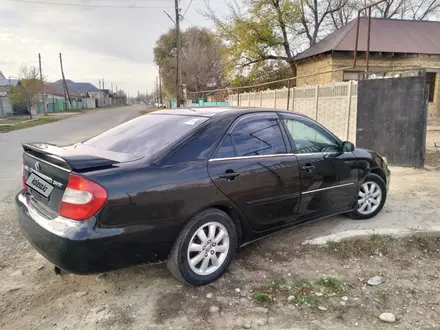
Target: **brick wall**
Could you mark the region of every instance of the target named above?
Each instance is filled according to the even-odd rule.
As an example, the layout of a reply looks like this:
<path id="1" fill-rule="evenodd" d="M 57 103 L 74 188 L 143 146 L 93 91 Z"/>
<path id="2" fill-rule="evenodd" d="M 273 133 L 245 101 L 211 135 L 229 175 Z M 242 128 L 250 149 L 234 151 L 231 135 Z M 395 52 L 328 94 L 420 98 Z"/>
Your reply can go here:
<path id="1" fill-rule="evenodd" d="M 413 55 L 415 56 L 401 57 L 395 57 L 385 58 L 381 56 L 379 57 L 370 57 L 369 66 L 372 71 L 379 70 L 377 71 L 388 72 L 410 68 L 427 68 L 440 69 L 440 55 Z M 440 116 L 440 73 L 436 73 L 436 88 L 434 92 L 434 102 L 428 104 L 428 116 Z M 331 70 L 340 69 L 352 65 L 353 61 L 353 57 L 341 56 L 333 56 L 331 63 Z M 332 81 L 343 81 L 343 71 L 332 72 Z M 365 66 L 365 58 L 363 57 L 357 59 L 357 66 L 359 66 L 359 71 L 362 71 Z"/>
<path id="2" fill-rule="evenodd" d="M 321 72 L 337 70 L 352 66 L 353 62 L 353 56 L 333 55 L 333 57 L 328 56 L 326 57 L 302 61 L 298 64 L 297 75 L 302 76 L 316 74 L 314 76 L 297 79 L 297 86 L 312 85 L 320 85 L 343 81 L 343 71 L 336 71 L 329 73 L 317 74 Z M 440 55 L 413 55 L 415 56 L 397 57 L 391 57 L 387 58 L 382 56 L 374 56 L 370 57 L 370 67 L 372 71 L 376 70 L 386 72 L 411 68 L 436 68 L 440 69 Z M 433 117 L 440 117 L 440 73 L 436 74 L 436 88 L 434 94 L 434 102 L 428 104 L 428 116 Z M 365 58 L 363 56 L 358 58 L 357 65 L 361 72 L 365 66 Z"/>
<path id="3" fill-rule="evenodd" d="M 320 85 L 332 83 L 332 74 L 330 73 L 321 74 L 317 75 L 318 73 L 332 70 L 332 58 L 329 56 L 327 57 L 320 58 L 309 61 L 301 62 L 297 67 L 297 75 L 298 77 L 310 75 L 315 75 L 310 77 L 298 78 L 297 81 L 297 86 L 312 85 Z"/>

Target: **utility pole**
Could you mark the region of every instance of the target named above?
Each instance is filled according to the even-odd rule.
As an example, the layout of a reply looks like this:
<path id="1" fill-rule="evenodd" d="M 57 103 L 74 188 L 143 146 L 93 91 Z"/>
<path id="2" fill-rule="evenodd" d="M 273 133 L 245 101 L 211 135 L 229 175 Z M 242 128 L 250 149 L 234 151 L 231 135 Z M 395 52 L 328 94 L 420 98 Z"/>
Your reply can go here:
<path id="1" fill-rule="evenodd" d="M 102 107 L 102 96 L 101 83 L 101 79 L 99 79 L 99 97 L 101 104 Z M 99 107 L 99 102 L 98 105 Z"/>
<path id="2" fill-rule="evenodd" d="M 39 52 L 38 56 L 39 60 L 39 71 L 40 75 L 41 93 L 42 102 L 44 109 L 44 114 L 47 115 L 47 111 L 45 99 L 44 88 L 43 78 L 42 71 L 41 59 L 41 55 Z"/>
<path id="3" fill-rule="evenodd" d="M 60 52 L 59 54 L 61 69 L 62 76 L 63 82 L 63 83 L 65 90 L 65 97 L 66 103 L 68 98 L 69 104 L 71 104 L 71 100 L 68 88 L 66 82 L 63 68 L 62 55 Z M 66 98 L 66 93 L 67 95 L 67 99 Z"/>
<path id="4" fill-rule="evenodd" d="M 175 13 L 176 31 L 176 35 L 177 57 L 177 67 L 176 88 L 176 104 L 177 108 L 180 108 L 181 102 L 181 90 L 182 86 L 181 73 L 181 55 L 180 34 L 180 17 L 179 0 L 175 0 Z"/>
<path id="5" fill-rule="evenodd" d="M 155 88 L 155 103 L 159 103 L 159 92 L 158 81 L 158 77 L 156 77 Z"/>
<path id="6" fill-rule="evenodd" d="M 161 105 L 163 105 L 162 93 L 161 84 L 162 86 L 161 75 L 161 70 L 159 67 L 159 100 Z"/>

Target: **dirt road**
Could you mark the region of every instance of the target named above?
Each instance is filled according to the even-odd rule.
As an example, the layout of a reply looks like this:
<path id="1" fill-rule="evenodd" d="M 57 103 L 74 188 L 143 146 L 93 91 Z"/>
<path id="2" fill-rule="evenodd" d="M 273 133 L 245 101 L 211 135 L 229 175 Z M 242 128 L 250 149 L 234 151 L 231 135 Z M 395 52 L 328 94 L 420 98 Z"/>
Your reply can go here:
<path id="1" fill-rule="evenodd" d="M 15 213 L 12 206 L 4 208 L 0 216 L 1 227 L 8 229 L 8 241 L 0 241 L 0 329 L 224 329 L 235 328 L 288 329 L 350 329 L 395 328 L 414 329 L 440 326 L 438 270 L 440 266 L 440 243 L 436 240 L 387 241 L 380 238 L 365 246 L 359 243 L 348 246 L 333 245 L 330 249 L 300 245 L 304 240 L 346 229 L 390 227 L 395 228 L 421 228 L 435 225 L 440 217 L 440 171 L 393 168 L 389 199 L 382 213 L 372 221 L 357 222 L 344 217 L 335 217 L 281 233 L 240 250 L 228 273 L 213 285 L 196 288 L 181 285 L 170 276 L 164 265 L 141 266 L 98 276 L 55 276 L 51 265 L 41 257 L 22 239 L 15 222 Z M 366 286 L 366 279 L 376 275 L 384 276 L 386 282 L 376 287 Z M 377 317 L 384 312 L 391 312 L 398 318 L 395 324 L 384 323 Z"/>

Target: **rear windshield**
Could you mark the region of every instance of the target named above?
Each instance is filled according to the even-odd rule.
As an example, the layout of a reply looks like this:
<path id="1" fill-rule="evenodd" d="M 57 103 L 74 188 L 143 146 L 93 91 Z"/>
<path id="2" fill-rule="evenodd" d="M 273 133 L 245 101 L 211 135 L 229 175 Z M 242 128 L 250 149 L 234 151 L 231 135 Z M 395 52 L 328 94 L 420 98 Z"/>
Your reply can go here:
<path id="1" fill-rule="evenodd" d="M 161 150 L 176 141 L 208 119 L 204 117 L 188 116 L 161 114 L 147 114 L 115 127 L 82 143 L 95 148 L 135 155 L 146 156 Z"/>

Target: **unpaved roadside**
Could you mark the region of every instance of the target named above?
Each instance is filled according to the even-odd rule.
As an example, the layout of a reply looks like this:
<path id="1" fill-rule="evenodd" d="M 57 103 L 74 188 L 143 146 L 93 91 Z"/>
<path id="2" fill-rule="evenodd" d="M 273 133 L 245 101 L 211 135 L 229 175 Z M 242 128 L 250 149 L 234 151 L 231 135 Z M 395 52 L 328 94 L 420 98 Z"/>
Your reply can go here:
<path id="1" fill-rule="evenodd" d="M 440 327 L 440 287 L 438 274 L 440 243 L 435 240 L 392 241 L 373 245 L 359 252 L 334 246 L 335 250 L 300 245 L 304 240 L 337 231 L 358 228 L 427 228 L 437 224 L 440 217 L 440 171 L 397 168 L 393 168 L 389 199 L 382 213 L 371 221 L 354 221 L 342 216 L 328 219 L 275 235 L 241 249 L 227 274 L 213 285 L 197 288 L 182 285 L 173 279 L 164 265 L 141 266 L 98 276 L 55 276 L 51 265 L 30 248 L 22 238 L 15 223 L 15 213 L 11 205 L 0 210 L 0 225 L 8 230 L 7 247 L 0 240 L 0 329 L 224 329 L 249 327 L 267 329 L 362 329 L 385 328 L 420 329 Z M 391 311 L 398 318 L 397 323 L 389 325 L 379 321 L 378 314 Z M 369 287 L 364 283 L 368 278 L 379 274 L 386 278 L 386 282 L 377 287 Z M 315 284 L 329 278 L 334 279 L 338 289 Z"/>

